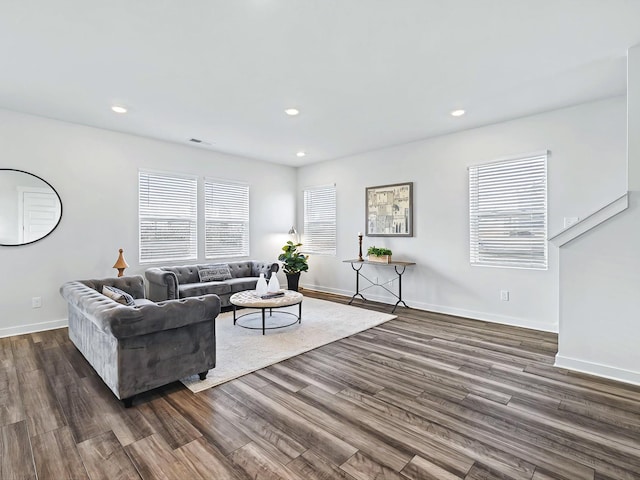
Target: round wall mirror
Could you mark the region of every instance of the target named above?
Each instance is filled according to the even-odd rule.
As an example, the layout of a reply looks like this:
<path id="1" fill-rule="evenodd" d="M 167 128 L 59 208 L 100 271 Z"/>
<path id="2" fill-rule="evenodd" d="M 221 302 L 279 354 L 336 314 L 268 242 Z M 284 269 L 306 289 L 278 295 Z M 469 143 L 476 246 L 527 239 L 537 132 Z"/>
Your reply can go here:
<path id="1" fill-rule="evenodd" d="M 13 246 L 29 244 L 39 240 L 50 234 L 60 222 L 62 214 L 62 204 L 59 195 L 51 185 L 40 177 L 20 170 L 0 168 L 0 246 Z"/>

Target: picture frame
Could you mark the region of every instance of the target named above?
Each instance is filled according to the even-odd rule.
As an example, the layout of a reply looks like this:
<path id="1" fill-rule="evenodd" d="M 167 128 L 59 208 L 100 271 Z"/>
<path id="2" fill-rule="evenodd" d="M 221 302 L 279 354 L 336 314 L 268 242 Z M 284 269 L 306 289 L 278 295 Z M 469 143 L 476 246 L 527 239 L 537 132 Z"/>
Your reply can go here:
<path id="1" fill-rule="evenodd" d="M 413 181 L 403 183 L 366 187 L 365 196 L 366 211 L 365 215 L 366 235 L 372 237 L 413 237 Z"/>

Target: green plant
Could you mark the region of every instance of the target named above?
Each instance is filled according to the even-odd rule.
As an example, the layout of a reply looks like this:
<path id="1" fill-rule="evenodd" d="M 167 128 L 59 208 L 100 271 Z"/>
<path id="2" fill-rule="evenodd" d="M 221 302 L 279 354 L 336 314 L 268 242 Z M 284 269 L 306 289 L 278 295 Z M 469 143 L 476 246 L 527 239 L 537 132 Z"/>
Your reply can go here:
<path id="1" fill-rule="evenodd" d="M 389 249 L 385 248 L 380 248 L 374 246 L 370 247 L 369 247 L 367 251 L 367 255 L 382 256 L 391 256 L 393 252 Z"/>
<path id="2" fill-rule="evenodd" d="M 279 261 L 283 262 L 283 269 L 286 274 L 293 274 L 308 271 L 308 265 L 307 261 L 308 257 L 298 251 L 298 247 L 302 245 L 301 243 L 294 244 L 292 241 L 288 241 L 283 247 L 282 249 L 284 253 L 280 254 L 278 258 Z"/>

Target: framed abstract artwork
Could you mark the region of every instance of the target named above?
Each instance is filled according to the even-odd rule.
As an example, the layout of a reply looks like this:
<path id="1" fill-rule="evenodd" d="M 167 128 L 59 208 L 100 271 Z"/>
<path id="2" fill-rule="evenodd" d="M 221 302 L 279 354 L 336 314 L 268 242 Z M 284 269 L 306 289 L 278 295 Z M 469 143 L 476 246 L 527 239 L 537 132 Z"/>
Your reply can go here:
<path id="1" fill-rule="evenodd" d="M 378 186 L 366 188 L 366 236 L 399 236 L 413 236 L 413 182 Z"/>

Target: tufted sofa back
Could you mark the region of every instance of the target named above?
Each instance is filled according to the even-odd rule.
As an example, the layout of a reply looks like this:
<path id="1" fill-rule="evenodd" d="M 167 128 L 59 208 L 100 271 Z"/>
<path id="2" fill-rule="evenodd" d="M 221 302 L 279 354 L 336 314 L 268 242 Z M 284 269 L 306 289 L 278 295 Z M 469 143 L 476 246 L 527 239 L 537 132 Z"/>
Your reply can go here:
<path id="1" fill-rule="evenodd" d="M 267 278 L 270 274 L 271 268 L 273 264 L 269 263 L 248 261 L 242 262 L 224 262 L 228 265 L 231 272 L 232 278 L 238 278 L 255 276 L 259 276 L 259 273 L 264 273 Z M 172 272 L 175 274 L 179 284 L 196 283 L 200 282 L 199 275 L 199 269 L 215 263 L 213 262 L 206 264 L 178 266 L 158 267 L 164 271 Z"/>
<path id="2" fill-rule="evenodd" d="M 115 287 L 125 291 L 131 295 L 136 299 L 145 299 L 145 289 L 143 277 L 139 275 L 135 275 L 133 276 L 126 276 L 114 278 L 85 280 L 80 282 L 85 285 L 100 293 L 101 293 L 104 285 Z"/>
<path id="3" fill-rule="evenodd" d="M 228 264 L 229 268 L 231 272 L 232 278 L 257 277 L 263 272 L 268 280 L 272 271 L 277 272 L 279 268 L 278 264 L 255 261 L 241 261 L 237 262 L 219 262 Z M 161 270 L 174 273 L 179 284 L 196 283 L 200 282 L 198 270 L 216 262 L 212 262 L 207 264 L 177 266 L 159 267 Z"/>
<path id="4" fill-rule="evenodd" d="M 147 282 L 149 299 L 155 302 L 170 299 L 176 299 L 183 295 L 190 296 L 181 292 L 187 284 L 200 284 L 199 268 L 221 262 L 209 262 L 211 263 L 179 266 L 152 267 L 145 271 Z M 279 264 L 260 261 L 238 261 L 234 262 L 225 262 L 229 267 L 232 278 L 229 282 L 239 286 L 243 281 L 234 280 L 246 278 L 250 281 L 256 282 L 260 274 L 264 272 L 266 279 L 270 278 L 272 272 L 277 273 L 279 269 Z M 228 299 L 232 293 L 230 288 L 229 293 L 215 292 L 207 292 L 219 295 L 224 306 L 228 306 Z M 214 283 L 224 284 L 224 281 Z M 254 288 L 249 285 L 245 288 Z"/>
<path id="5" fill-rule="evenodd" d="M 184 266 L 159 267 L 161 270 L 174 273 L 177 279 L 179 284 L 191 283 L 195 283 L 199 282 L 198 265 L 188 265 Z"/>

